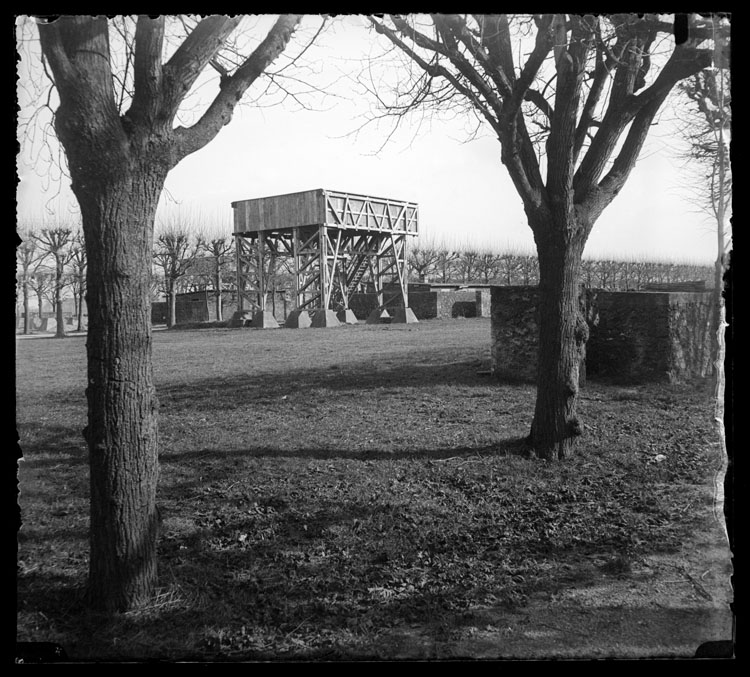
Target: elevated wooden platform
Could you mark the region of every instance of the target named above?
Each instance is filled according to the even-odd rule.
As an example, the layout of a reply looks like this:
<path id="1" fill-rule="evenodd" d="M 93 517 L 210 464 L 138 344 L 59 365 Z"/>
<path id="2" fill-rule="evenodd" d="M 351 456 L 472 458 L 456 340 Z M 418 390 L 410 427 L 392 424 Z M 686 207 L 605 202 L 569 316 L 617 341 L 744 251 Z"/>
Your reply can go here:
<path id="1" fill-rule="evenodd" d="M 396 304 L 408 309 L 407 258 L 407 239 L 418 236 L 418 205 L 412 202 L 322 189 L 232 202 L 234 217 L 234 235 L 236 240 L 238 285 L 240 300 L 253 298 L 264 311 L 269 279 L 281 264 L 295 277 L 296 310 L 348 311 L 350 294 L 369 286 L 377 294 L 379 306 Z M 397 293 L 385 294 L 388 283 Z"/>
<path id="2" fill-rule="evenodd" d="M 374 232 L 401 233 L 416 236 L 418 232 L 418 204 L 392 199 L 320 189 L 233 202 L 234 216 L 234 233 L 246 235 L 258 232 L 284 231 L 296 227 L 313 226 L 324 226 L 334 229 L 364 230 Z"/>

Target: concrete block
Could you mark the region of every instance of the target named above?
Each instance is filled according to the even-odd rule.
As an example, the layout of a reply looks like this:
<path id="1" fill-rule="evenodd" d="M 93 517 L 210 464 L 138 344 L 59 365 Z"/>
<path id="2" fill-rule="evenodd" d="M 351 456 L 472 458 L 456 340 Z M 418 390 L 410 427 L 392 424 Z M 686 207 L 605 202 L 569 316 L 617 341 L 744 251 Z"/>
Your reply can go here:
<path id="1" fill-rule="evenodd" d="M 358 321 L 354 313 L 351 309 L 347 308 L 338 312 L 337 317 L 340 322 L 344 324 L 357 324 Z"/>
<path id="2" fill-rule="evenodd" d="M 57 321 L 53 318 L 44 318 L 41 322 L 40 331 L 45 332 L 55 333 L 57 330 Z"/>
<path id="3" fill-rule="evenodd" d="M 336 313 L 332 310 L 326 309 L 319 309 L 314 313 L 311 326 L 315 328 L 336 327 L 341 326 L 341 324 L 337 317 Z"/>
<path id="4" fill-rule="evenodd" d="M 279 324 L 271 311 L 265 310 L 267 311 L 258 311 L 254 313 L 252 321 L 250 325 L 251 327 L 261 329 L 268 329 L 279 328 Z"/>
<path id="5" fill-rule="evenodd" d="M 232 328 L 244 327 L 249 325 L 252 321 L 253 315 L 251 311 L 236 311 L 227 325 Z"/>
<path id="6" fill-rule="evenodd" d="M 386 309 L 379 309 L 375 308 L 369 315 L 366 320 L 366 324 L 382 324 L 391 322 L 391 316 Z"/>
<path id="7" fill-rule="evenodd" d="M 404 308 L 396 308 L 393 312 L 392 323 L 418 323 L 418 320 L 415 315 L 411 308 L 408 307 Z"/>
<path id="8" fill-rule="evenodd" d="M 296 309 L 289 313 L 285 323 L 285 327 L 290 328 L 309 328 L 312 324 L 312 320 L 309 311 Z"/>

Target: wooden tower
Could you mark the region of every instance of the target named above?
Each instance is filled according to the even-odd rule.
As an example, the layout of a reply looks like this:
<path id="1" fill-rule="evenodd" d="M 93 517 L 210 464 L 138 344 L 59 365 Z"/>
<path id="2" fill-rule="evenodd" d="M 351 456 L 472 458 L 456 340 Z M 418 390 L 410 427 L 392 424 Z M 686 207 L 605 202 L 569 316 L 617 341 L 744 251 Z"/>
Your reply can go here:
<path id="1" fill-rule="evenodd" d="M 260 307 L 259 313 L 267 315 L 266 302 L 269 278 L 283 264 L 295 279 L 295 309 L 290 326 L 309 326 L 305 321 L 298 325 L 295 320 L 302 312 L 311 314 L 313 326 L 328 326 L 353 317 L 348 305 L 351 294 L 369 287 L 377 296 L 378 308 L 369 319 L 388 317 L 386 308 L 396 309 L 392 322 L 417 322 L 408 304 L 407 255 L 407 240 L 418 235 L 418 204 L 390 199 L 319 189 L 295 193 L 233 202 L 237 263 L 239 312 L 252 297 Z"/>

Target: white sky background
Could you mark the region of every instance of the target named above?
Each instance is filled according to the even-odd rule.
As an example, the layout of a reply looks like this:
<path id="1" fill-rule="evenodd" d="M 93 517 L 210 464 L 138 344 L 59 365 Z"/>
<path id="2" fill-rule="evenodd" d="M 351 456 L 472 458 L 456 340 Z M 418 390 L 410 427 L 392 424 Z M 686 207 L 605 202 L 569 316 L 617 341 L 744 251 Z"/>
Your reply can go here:
<path id="1" fill-rule="evenodd" d="M 392 120 L 369 126 L 354 137 L 372 103 L 361 96 L 356 101 L 351 83 L 338 72 L 357 74 L 362 68 L 362 55 L 381 51 L 372 42 L 383 39 L 366 30 L 358 17 L 346 17 L 327 30 L 305 56 L 320 72 L 316 82 L 335 82 L 325 100 L 306 98 L 316 110 L 305 110 L 288 100 L 283 106 L 260 108 L 251 103 L 240 104 L 231 123 L 206 147 L 182 161 L 168 176 L 157 220 L 176 214 L 207 215 L 228 233 L 232 233 L 232 201 L 320 188 L 412 201 L 419 203 L 420 239 L 458 245 L 488 247 L 499 252 L 513 250 L 534 252 L 534 243 L 518 196 L 500 160 L 500 144 L 489 130 L 473 141 L 466 141 L 471 124 L 463 120 L 425 120 L 417 133 L 415 120 L 405 120 L 384 148 L 380 149 L 392 127 Z M 673 150 L 677 145 L 666 110 L 659 125 L 653 129 L 642 157 L 623 190 L 597 221 L 586 248 L 586 256 L 684 261 L 710 264 L 716 257 L 715 226 L 686 197 L 686 188 L 680 186 L 690 179 Z M 46 180 L 32 172 L 23 153 L 19 161 L 18 217 L 40 219 L 45 204 L 64 214 L 75 203 L 66 180 L 45 189 Z M 305 24 L 315 28 L 320 20 L 308 16 Z M 255 84 L 249 98 L 261 89 Z"/>

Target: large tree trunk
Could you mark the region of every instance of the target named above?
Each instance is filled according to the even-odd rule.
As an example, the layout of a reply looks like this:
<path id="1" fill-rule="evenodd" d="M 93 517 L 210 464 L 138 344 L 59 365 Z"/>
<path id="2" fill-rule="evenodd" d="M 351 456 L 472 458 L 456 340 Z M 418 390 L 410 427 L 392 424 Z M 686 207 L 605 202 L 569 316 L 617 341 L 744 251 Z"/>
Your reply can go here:
<path id="1" fill-rule="evenodd" d="M 531 445 L 538 456 L 548 459 L 563 459 L 569 456 L 582 429 L 576 413 L 579 384 L 579 376 L 588 335 L 588 326 L 581 311 L 579 282 L 581 258 L 584 242 L 577 242 L 573 237 L 548 233 L 548 237 L 537 237 L 540 276 L 539 339 L 537 385 L 537 397 L 530 438 Z"/>
<path id="2" fill-rule="evenodd" d="M 157 525 L 156 491 L 158 472 L 157 435 L 157 400 L 152 376 L 149 286 L 154 216 L 164 177 L 133 168 L 119 176 L 117 185 L 86 186 L 75 191 L 81 208 L 88 259 L 86 298 L 89 316 L 87 345 L 88 363 L 88 425 L 85 432 L 90 454 L 91 506 L 89 600 L 93 607 L 107 611 L 128 610 L 148 600 L 155 587 L 157 574 L 156 561 Z"/>
<path id="3" fill-rule="evenodd" d="M 119 110 L 113 91 L 108 22 L 106 16 L 69 15 L 38 23 L 41 48 L 52 74 L 60 103 L 55 114 L 55 131 L 64 148 L 76 198 L 81 209 L 87 256 L 88 355 L 88 424 L 85 433 L 90 455 L 91 509 L 89 599 L 93 607 L 109 611 L 130 609 L 149 599 L 155 590 L 157 526 L 156 489 L 158 470 L 157 439 L 157 401 L 153 383 L 151 361 L 150 286 L 155 211 L 167 174 L 181 159 L 205 146 L 230 121 L 233 110 L 247 89 L 286 46 L 302 15 L 280 16 L 270 33 L 233 74 L 223 79 L 219 92 L 204 114 L 189 129 L 173 125 L 182 100 L 238 24 L 240 17 L 211 16 L 202 20 L 163 65 L 165 18 L 138 17 L 133 56 L 133 97 L 127 112 Z"/>

